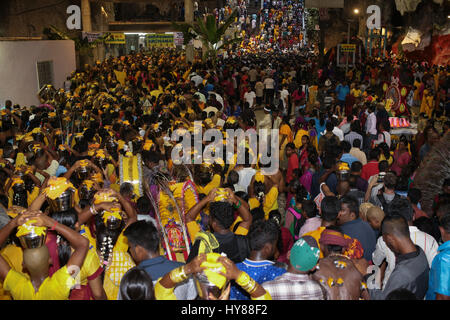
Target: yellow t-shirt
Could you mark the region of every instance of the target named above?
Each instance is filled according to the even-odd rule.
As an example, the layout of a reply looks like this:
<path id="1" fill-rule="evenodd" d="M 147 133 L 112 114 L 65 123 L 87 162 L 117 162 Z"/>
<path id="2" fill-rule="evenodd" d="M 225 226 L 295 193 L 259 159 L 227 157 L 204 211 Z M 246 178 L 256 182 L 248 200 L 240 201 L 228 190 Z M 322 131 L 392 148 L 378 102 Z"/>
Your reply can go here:
<path id="1" fill-rule="evenodd" d="M 108 300 L 117 300 L 118 292 L 119 292 L 120 282 L 123 276 L 127 271 L 136 266 L 131 256 L 126 252 L 113 250 L 113 256 L 110 265 L 106 268 L 103 286 L 107 296 Z"/>
<path id="2" fill-rule="evenodd" d="M 4 288 L 10 292 L 14 300 L 68 300 L 71 288 L 76 284 L 75 278 L 73 278 L 68 272 L 67 265 L 55 272 L 51 277 L 47 277 L 36 292 L 28 275 L 25 274 L 12 269 L 8 273 L 4 282 Z"/>
<path id="3" fill-rule="evenodd" d="M 2 249 L 0 253 L 5 260 L 11 268 L 19 272 L 22 272 L 23 252 L 22 248 L 15 245 L 8 245 Z M 10 293 L 3 288 L 3 284 L 1 282 L 0 287 L 0 300 L 12 300 Z"/>
<path id="4" fill-rule="evenodd" d="M 263 210 L 265 214 L 265 219 L 267 220 L 271 211 L 279 209 L 278 208 L 278 190 L 276 187 L 272 187 L 268 193 L 266 194 L 263 206 Z M 250 198 L 249 201 L 250 210 L 251 210 L 260 206 L 260 203 L 258 199 L 254 198 Z"/>
<path id="5" fill-rule="evenodd" d="M 196 185 L 198 193 L 200 194 L 204 193 L 202 194 L 208 195 L 209 193 L 212 189 L 220 187 L 221 180 L 221 176 L 217 174 L 215 174 L 212 179 L 207 185 L 203 187 L 198 185 Z"/>
<path id="6" fill-rule="evenodd" d="M 117 81 L 123 86 L 125 85 L 125 83 L 126 73 L 123 71 L 114 70 L 114 72 L 116 76 Z"/>
<path id="7" fill-rule="evenodd" d="M 88 277 L 89 277 L 95 274 L 101 266 L 100 264 L 100 260 L 97 253 L 95 247 L 91 246 L 88 251 L 80 271 L 80 284 L 83 285 L 87 285 L 88 283 Z"/>

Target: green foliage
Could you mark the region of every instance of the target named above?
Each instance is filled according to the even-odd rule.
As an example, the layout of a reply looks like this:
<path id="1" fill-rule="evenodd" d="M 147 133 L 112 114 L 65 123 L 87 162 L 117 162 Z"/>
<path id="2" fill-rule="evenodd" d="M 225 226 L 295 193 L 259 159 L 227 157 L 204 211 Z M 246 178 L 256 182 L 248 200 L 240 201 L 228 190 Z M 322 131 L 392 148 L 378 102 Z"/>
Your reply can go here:
<path id="1" fill-rule="evenodd" d="M 205 49 L 204 59 L 211 58 L 215 64 L 218 51 L 235 43 L 241 42 L 243 40 L 239 38 L 229 39 L 225 39 L 225 34 L 227 30 L 235 21 L 238 14 L 237 9 L 222 23 L 217 25 L 216 19 L 214 15 L 208 15 L 204 18 L 198 18 L 191 24 L 185 23 L 181 24 L 173 23 L 172 24 L 177 31 L 183 32 L 184 38 L 184 44 L 188 44 L 192 39 L 199 39 L 202 43 Z"/>

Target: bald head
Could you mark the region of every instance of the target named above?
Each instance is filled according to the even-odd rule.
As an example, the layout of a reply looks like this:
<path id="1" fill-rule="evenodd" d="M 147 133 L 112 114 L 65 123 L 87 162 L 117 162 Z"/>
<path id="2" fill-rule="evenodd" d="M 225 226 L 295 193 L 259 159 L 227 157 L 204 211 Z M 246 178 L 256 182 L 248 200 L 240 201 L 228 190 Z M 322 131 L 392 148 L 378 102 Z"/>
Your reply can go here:
<path id="1" fill-rule="evenodd" d="M 23 261 L 24 267 L 29 271 L 30 275 L 34 275 L 39 276 L 48 274 L 48 272 L 50 257 L 49 252 L 47 246 L 44 245 L 38 248 L 30 249 L 25 249 L 23 252 Z"/>

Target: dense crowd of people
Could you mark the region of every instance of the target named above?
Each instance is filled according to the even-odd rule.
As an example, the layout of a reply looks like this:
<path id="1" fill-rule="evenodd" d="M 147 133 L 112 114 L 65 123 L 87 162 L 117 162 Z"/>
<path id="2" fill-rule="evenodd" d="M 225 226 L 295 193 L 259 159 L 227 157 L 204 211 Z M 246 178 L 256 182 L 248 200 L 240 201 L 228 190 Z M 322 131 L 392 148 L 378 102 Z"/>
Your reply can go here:
<path id="1" fill-rule="evenodd" d="M 0 275 L 2 299 L 141 300 L 229 299 L 234 300 L 354 300 L 449 299 L 450 181 L 448 162 L 439 160 L 437 153 L 449 154 L 448 66 L 438 67 L 401 60 L 366 61 L 345 73 L 331 65 L 322 66 L 306 51 L 251 53 L 236 55 L 236 51 L 218 59 L 216 68 L 211 62 L 187 62 L 183 53 L 174 49 L 159 50 L 107 59 L 73 72 L 62 89 L 47 86 L 39 92 L 39 106 L 20 106 L 9 100 L 1 108 L 0 213 Z M 261 129 L 279 130 L 279 141 L 268 143 L 279 148 L 279 157 L 270 159 L 276 170 L 262 162 L 245 137 L 237 136 L 233 141 L 200 139 L 200 150 L 225 148 L 226 143 L 234 145 L 234 152 L 223 152 L 223 156 L 182 163 L 173 159 L 174 149 L 180 141 L 173 133 L 196 133 L 194 122 L 201 124 L 200 130 L 216 129 L 226 135 L 228 129 L 259 133 Z M 394 79 L 411 88 L 406 113 L 399 113 L 384 96 L 383 82 Z M 411 124 L 418 120 L 417 133 L 410 128 L 400 135 L 393 133 L 390 119 L 404 117 Z M 432 189 L 421 188 L 424 169 L 442 172 Z M 243 147 L 244 161 L 238 162 L 238 145 Z M 196 156 L 195 148 L 182 150 L 181 154 Z"/>

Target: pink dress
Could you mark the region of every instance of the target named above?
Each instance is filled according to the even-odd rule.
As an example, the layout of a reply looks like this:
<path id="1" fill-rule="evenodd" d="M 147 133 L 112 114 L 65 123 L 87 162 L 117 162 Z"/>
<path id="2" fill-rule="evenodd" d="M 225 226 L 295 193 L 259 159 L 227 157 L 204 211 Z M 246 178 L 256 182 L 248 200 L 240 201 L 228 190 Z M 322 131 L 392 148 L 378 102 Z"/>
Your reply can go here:
<path id="1" fill-rule="evenodd" d="M 403 167 L 409 163 L 411 159 L 411 155 L 407 151 L 402 153 L 403 154 L 399 155 L 399 151 L 397 149 L 394 153 L 394 161 L 391 167 L 392 172 L 393 171 L 399 176 L 401 175 L 402 167 Z"/>

